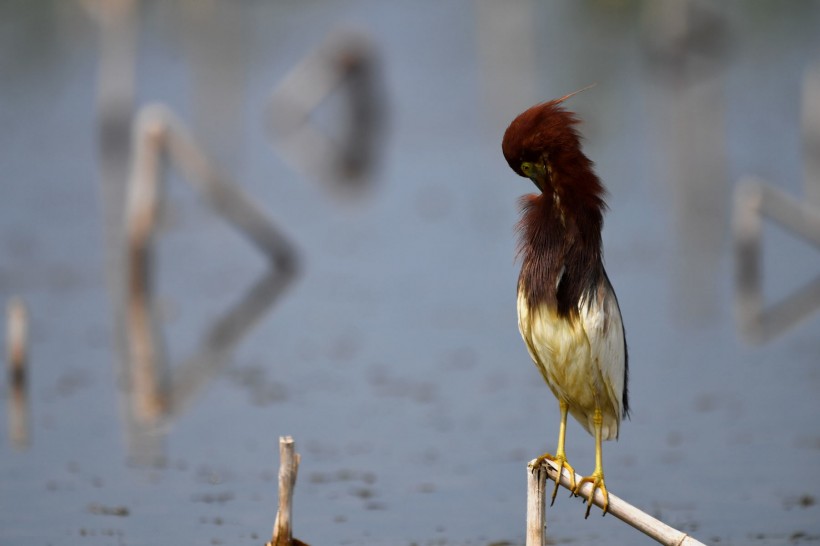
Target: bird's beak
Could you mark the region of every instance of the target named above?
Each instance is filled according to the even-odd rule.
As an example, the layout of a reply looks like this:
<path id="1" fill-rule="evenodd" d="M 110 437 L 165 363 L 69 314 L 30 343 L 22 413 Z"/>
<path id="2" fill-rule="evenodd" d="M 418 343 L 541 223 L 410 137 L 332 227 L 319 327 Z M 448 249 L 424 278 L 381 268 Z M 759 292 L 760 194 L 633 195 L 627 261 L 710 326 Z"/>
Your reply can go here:
<path id="1" fill-rule="evenodd" d="M 534 167 L 529 177 L 539 190 L 543 192 L 546 185 L 550 184 L 550 177 L 549 170 L 544 162 L 537 162 L 532 166 Z"/>

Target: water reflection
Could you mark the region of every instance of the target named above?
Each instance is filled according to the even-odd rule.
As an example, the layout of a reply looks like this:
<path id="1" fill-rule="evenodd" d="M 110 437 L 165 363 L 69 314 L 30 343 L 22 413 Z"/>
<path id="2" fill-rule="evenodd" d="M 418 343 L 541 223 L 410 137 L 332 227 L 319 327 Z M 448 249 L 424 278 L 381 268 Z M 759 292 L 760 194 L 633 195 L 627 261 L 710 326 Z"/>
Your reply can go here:
<path id="1" fill-rule="evenodd" d="M 181 362 L 169 366 L 162 351 L 161 324 L 150 315 L 149 324 L 128 323 L 133 328 L 128 332 L 134 348 L 128 363 L 132 387 L 125 390 L 127 420 L 126 424 L 129 461 L 138 466 L 153 466 L 166 459 L 164 437 L 170 424 L 190 407 L 209 382 L 219 376 L 230 362 L 234 350 L 241 341 L 266 314 L 291 282 L 294 273 L 271 270 L 254 283 L 239 300 L 211 323 L 191 355 Z M 140 336 L 145 331 L 156 333 L 150 337 Z"/>
<path id="2" fill-rule="evenodd" d="M 233 307 L 229 309 L 209 327 L 194 355 L 187 359 L 172 371 L 171 384 L 172 402 L 171 415 L 177 417 L 211 378 L 217 375 L 228 361 L 232 351 L 262 318 L 291 282 L 294 275 L 293 271 L 283 271 L 278 269 L 269 272 L 258 280 Z"/>
<path id="3" fill-rule="evenodd" d="M 127 247 L 124 270 L 126 278 L 122 309 L 127 351 L 125 357 L 129 378 L 130 414 L 140 425 L 149 427 L 176 417 L 210 379 L 228 363 L 231 350 L 269 308 L 295 276 L 297 267 L 294 249 L 256 204 L 235 184 L 215 167 L 175 116 L 163 106 L 154 105 L 143 108 L 137 119 L 132 173 L 128 188 L 125 236 Z M 153 257 L 157 222 L 164 195 L 163 174 L 171 165 L 184 174 L 183 178 L 215 212 L 246 236 L 268 259 L 270 270 L 247 292 L 246 296 L 214 322 L 191 357 L 179 366 L 171 366 L 170 381 L 163 343 L 161 321 L 156 310 L 152 281 L 156 267 Z"/>

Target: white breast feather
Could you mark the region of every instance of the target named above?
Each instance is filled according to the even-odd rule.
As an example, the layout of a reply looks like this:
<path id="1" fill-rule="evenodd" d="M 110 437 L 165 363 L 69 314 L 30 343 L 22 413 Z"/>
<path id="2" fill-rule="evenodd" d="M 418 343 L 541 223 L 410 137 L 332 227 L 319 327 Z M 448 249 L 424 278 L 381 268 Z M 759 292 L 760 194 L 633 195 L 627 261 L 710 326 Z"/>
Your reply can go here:
<path id="1" fill-rule="evenodd" d="M 602 435 L 605 440 L 617 438 L 623 407 L 623 396 L 625 357 L 622 321 L 614 294 L 608 285 L 606 290 L 601 290 L 591 305 L 582 300 L 579 311 L 579 320 L 570 321 L 560 317 L 546 305 L 533 310 L 529 309 L 524 294 L 519 291 L 518 300 L 519 328 L 534 362 L 555 395 L 569 403 L 570 412 L 588 432 L 593 432 L 592 418 L 596 405 L 600 407 L 604 417 Z"/>

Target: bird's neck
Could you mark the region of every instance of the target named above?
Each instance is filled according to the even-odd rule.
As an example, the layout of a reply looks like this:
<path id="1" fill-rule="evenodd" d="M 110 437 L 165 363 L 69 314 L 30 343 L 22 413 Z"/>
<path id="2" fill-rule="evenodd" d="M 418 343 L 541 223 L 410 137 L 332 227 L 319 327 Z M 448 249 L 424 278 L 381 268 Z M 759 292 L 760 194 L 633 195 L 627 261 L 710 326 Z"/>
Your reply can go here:
<path id="1" fill-rule="evenodd" d="M 546 195 L 560 198 L 561 207 L 578 216 L 587 216 L 597 218 L 598 222 L 597 229 L 600 233 L 602 214 L 606 206 L 603 198 L 606 192 L 599 179 L 593 169 L 593 163 L 582 151 L 578 145 L 551 154 L 549 161 L 550 183 L 543 186 L 543 191 Z"/>
<path id="2" fill-rule="evenodd" d="M 603 202 L 598 195 L 594 198 L 565 195 L 546 185 L 545 190 L 541 195 L 528 195 L 522 201 L 522 217 L 519 223 L 519 253 L 522 259 L 522 268 L 519 280 L 519 291 L 523 291 L 530 307 L 546 305 L 563 316 L 571 316 L 577 313 L 578 304 L 583 295 L 596 288 L 602 276 L 601 237 Z"/>

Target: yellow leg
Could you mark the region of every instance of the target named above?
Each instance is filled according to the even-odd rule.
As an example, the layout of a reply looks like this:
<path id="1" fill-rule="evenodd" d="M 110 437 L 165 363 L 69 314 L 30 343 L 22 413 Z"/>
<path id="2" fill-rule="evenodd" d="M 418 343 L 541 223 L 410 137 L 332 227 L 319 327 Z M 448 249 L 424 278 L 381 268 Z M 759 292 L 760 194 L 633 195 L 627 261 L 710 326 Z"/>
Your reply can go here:
<path id="1" fill-rule="evenodd" d="M 565 438 L 568 407 L 566 402 L 559 400 L 559 404 L 561 415 L 559 430 L 558 446 L 554 456 L 548 453 L 543 454 L 537 458 L 535 463 L 534 468 L 538 468 L 546 459 L 555 462 L 558 466 L 559 480 L 556 480 L 551 499 L 551 506 L 554 502 L 556 496 L 562 469 L 566 468 L 571 476 L 571 483 L 570 488 L 575 491 L 575 470 L 568 464 L 565 452 Z"/>
<path id="2" fill-rule="evenodd" d="M 595 433 L 596 452 L 595 459 L 595 469 L 592 475 L 587 477 L 582 478 L 574 489 L 574 493 L 578 494 L 583 484 L 588 482 L 592 484 L 592 488 L 587 499 L 587 508 L 585 518 L 589 516 L 596 489 L 600 489 L 604 497 L 603 511 L 603 515 L 607 514 L 609 502 L 608 492 L 605 485 L 602 461 L 602 414 L 600 409 L 596 409 L 593 418 Z"/>

